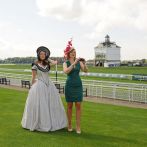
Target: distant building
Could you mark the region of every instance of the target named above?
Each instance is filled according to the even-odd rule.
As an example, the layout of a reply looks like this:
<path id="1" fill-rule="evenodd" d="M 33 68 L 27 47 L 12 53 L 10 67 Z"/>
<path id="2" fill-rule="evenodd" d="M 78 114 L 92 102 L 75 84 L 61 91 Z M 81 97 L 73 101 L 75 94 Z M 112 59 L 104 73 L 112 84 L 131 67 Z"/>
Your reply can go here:
<path id="1" fill-rule="evenodd" d="M 117 45 L 116 44 L 115 42 L 111 42 L 110 39 L 110 38 L 107 34 L 105 37 L 105 41 L 101 43 L 100 43 L 94 48 L 95 52 L 95 66 L 110 67 L 115 67 L 120 66 L 120 49 L 121 47 Z"/>

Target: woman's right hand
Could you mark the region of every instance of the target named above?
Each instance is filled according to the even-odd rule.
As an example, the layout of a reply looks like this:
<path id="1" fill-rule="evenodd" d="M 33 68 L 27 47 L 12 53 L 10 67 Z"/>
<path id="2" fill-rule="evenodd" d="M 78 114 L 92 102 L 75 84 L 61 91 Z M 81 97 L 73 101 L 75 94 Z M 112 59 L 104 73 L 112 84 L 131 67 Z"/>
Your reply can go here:
<path id="1" fill-rule="evenodd" d="M 78 58 L 74 61 L 73 65 L 76 65 L 79 61 L 80 58 Z"/>

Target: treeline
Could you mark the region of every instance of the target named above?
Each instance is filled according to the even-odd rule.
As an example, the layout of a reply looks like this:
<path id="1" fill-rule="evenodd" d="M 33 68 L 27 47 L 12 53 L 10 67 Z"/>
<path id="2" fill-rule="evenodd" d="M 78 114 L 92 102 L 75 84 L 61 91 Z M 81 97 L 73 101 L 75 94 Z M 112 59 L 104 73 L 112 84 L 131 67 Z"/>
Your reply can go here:
<path id="1" fill-rule="evenodd" d="M 7 58 L 3 60 L 0 60 L 0 64 L 28 64 L 33 63 L 36 59 L 36 57 L 14 57 L 12 58 Z"/>
<path id="2" fill-rule="evenodd" d="M 1 58 L 0 60 L 0 64 L 30 64 L 34 62 L 34 60 L 35 62 L 37 58 L 35 57 L 15 57 L 11 58 L 7 58 L 2 60 Z M 64 58 L 60 57 L 51 57 L 51 59 L 56 60 L 58 60 L 58 63 L 63 63 L 64 62 Z"/>

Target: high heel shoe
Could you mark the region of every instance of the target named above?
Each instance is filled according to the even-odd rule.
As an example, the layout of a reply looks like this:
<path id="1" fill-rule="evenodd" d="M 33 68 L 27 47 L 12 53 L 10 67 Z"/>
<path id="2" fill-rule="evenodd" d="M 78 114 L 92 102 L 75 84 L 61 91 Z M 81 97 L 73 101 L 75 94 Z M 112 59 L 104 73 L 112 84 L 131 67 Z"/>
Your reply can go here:
<path id="1" fill-rule="evenodd" d="M 68 132 L 72 132 L 74 130 L 72 128 L 68 128 Z"/>
<path id="2" fill-rule="evenodd" d="M 76 130 L 77 135 L 78 134 L 81 134 L 81 130 Z"/>

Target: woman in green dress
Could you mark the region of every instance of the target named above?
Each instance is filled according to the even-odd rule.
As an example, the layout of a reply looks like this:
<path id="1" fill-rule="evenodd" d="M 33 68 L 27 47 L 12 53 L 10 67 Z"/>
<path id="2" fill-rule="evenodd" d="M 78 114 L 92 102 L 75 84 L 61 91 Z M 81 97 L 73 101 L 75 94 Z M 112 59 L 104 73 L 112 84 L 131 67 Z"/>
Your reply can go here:
<path id="1" fill-rule="evenodd" d="M 72 45 L 71 41 L 69 41 L 67 46 L 65 50 L 64 49 L 64 53 L 66 60 L 63 64 L 63 72 L 67 74 L 67 78 L 65 88 L 65 96 L 67 104 L 67 108 L 68 126 L 68 130 L 70 133 L 73 129 L 72 128 L 72 112 L 73 102 L 75 102 L 76 112 L 76 131 L 79 135 L 81 132 L 80 124 L 81 112 L 81 103 L 83 99 L 83 88 L 81 79 L 79 75 L 80 70 L 87 72 L 87 67 L 85 63 L 85 60 L 80 60 L 83 58 L 76 58 L 76 51 L 72 46 Z"/>

